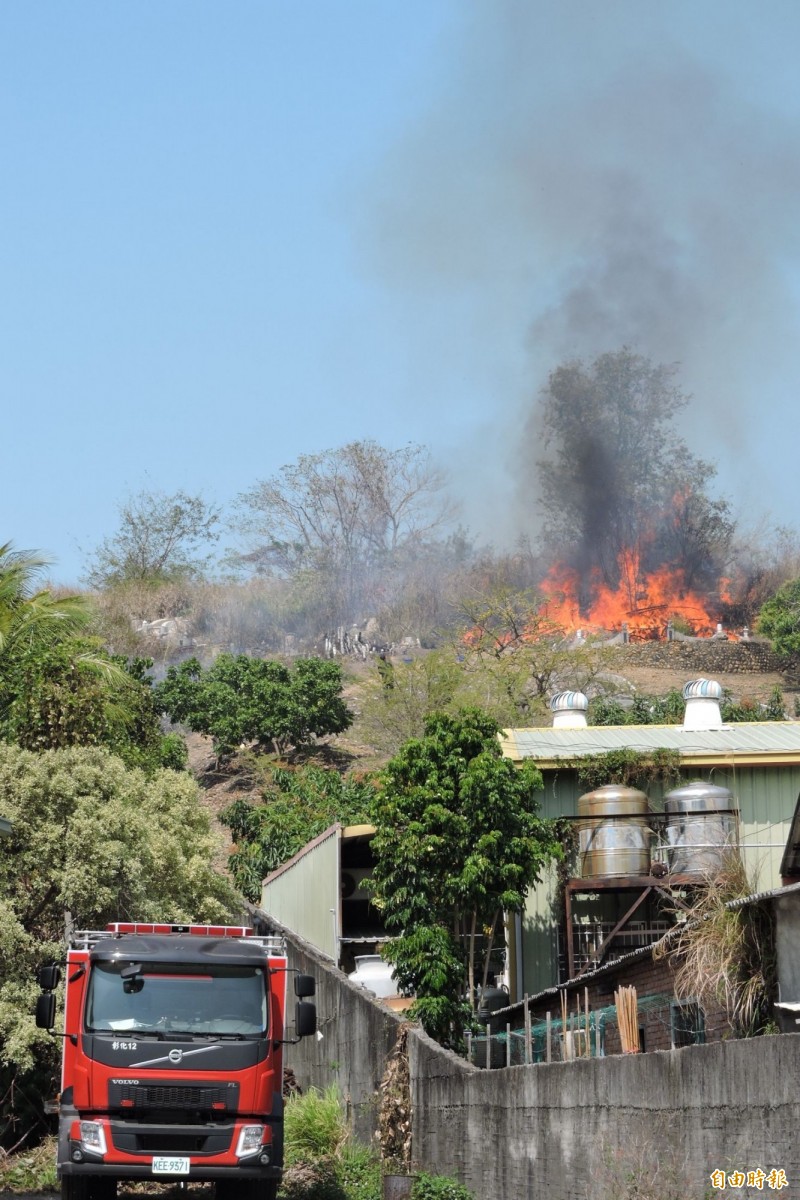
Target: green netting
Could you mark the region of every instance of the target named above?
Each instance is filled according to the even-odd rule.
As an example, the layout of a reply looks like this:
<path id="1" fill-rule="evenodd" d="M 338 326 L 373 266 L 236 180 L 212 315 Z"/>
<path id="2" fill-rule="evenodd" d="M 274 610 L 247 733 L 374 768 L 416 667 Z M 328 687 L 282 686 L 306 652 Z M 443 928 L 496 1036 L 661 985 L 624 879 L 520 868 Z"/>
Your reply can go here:
<path id="1" fill-rule="evenodd" d="M 547 1022 L 539 1020 L 531 1023 L 530 1045 L 530 1060 L 525 1056 L 525 1023 L 505 1031 L 491 1034 L 488 1039 L 488 1052 L 486 1035 L 473 1035 L 469 1042 L 468 1057 L 476 1066 L 497 1068 L 507 1065 L 521 1065 L 527 1062 L 538 1063 L 547 1062 Z M 616 1005 L 612 1004 L 589 1011 L 589 1055 L 586 1054 L 586 1017 L 582 1012 L 580 1018 L 573 1012 L 566 1022 L 566 1039 L 564 1025 L 560 1016 L 551 1018 L 550 1029 L 551 1061 L 564 1061 L 579 1057 L 602 1056 L 605 1052 L 605 1036 L 607 1025 L 617 1025 Z M 637 1008 L 639 1013 L 657 1009 L 669 1008 L 672 998 L 664 993 L 638 998 Z"/>

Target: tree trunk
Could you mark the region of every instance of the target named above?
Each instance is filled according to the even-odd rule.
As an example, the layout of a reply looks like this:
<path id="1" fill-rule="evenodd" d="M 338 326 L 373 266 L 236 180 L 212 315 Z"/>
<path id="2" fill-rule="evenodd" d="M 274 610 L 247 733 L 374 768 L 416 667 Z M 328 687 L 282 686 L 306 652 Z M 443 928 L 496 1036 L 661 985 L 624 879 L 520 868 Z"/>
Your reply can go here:
<path id="1" fill-rule="evenodd" d="M 494 913 L 487 946 L 485 953 L 483 974 L 482 981 L 482 989 L 485 990 L 487 986 L 489 963 L 491 952 L 493 948 L 494 936 L 498 918 L 501 910 L 497 908 Z"/>
<path id="2" fill-rule="evenodd" d="M 474 973 L 475 961 L 475 942 L 477 918 L 477 909 L 472 911 L 469 940 L 468 977 L 469 999 L 470 1005 L 474 1010 L 476 1007 L 476 1001 Z"/>

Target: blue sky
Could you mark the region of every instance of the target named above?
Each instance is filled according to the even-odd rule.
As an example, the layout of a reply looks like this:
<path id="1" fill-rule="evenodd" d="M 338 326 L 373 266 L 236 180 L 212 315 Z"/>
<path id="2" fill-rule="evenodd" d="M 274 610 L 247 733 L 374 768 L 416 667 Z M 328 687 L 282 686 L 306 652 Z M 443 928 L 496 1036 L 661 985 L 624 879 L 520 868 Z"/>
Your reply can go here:
<path id="1" fill-rule="evenodd" d="M 693 397 L 684 431 L 694 451 L 719 463 L 719 485 L 743 517 L 767 516 L 797 526 L 800 342 L 797 336 L 800 172 L 799 6 L 789 0 L 452 0 L 165 0 L 159 4 L 51 3 L 0 8 L 1 279 L 0 378 L 4 402 L 3 540 L 53 555 L 57 581 L 77 582 L 87 553 L 115 528 L 117 503 L 141 488 L 198 491 L 222 505 L 295 458 L 369 436 L 388 446 L 422 442 L 450 467 L 468 526 L 497 540 L 536 530 L 526 485 L 534 452 L 520 432 L 549 370 L 560 361 L 629 346 L 660 361 L 680 362 L 680 382 Z"/>

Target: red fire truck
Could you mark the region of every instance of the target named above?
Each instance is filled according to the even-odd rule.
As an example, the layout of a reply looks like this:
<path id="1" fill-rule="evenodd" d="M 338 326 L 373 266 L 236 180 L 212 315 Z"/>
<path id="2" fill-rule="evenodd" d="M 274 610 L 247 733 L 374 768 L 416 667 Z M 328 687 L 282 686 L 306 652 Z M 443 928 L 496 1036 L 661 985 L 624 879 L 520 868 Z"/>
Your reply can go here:
<path id="1" fill-rule="evenodd" d="M 62 1200 L 111 1200 L 121 1179 L 150 1179 L 156 1182 L 214 1181 L 221 1200 L 275 1200 L 283 1161 L 282 1046 L 316 1031 L 316 1008 L 308 999 L 315 992 L 314 978 L 294 972 L 295 1038 L 286 1038 L 287 979 L 290 974 L 282 938 L 258 935 L 246 927 L 136 923 L 114 923 L 102 931 L 78 932 L 71 938 L 66 961 L 66 1002 L 59 1118 L 58 1163 Z M 36 1017 L 39 1027 L 54 1029 L 60 965 L 42 967 Z"/>

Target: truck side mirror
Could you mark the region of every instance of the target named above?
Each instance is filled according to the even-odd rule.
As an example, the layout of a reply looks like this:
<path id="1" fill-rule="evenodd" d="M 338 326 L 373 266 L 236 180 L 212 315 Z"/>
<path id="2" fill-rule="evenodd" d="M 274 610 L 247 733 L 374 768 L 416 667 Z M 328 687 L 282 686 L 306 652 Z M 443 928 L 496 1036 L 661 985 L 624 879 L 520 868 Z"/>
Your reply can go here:
<path id="1" fill-rule="evenodd" d="M 56 963 L 40 968 L 37 976 L 39 987 L 44 991 L 52 991 L 59 985 L 61 977 L 61 969 Z"/>
<path id="2" fill-rule="evenodd" d="M 295 1033 L 298 1038 L 309 1036 L 316 1032 L 317 1024 L 316 1004 L 301 1000 L 297 1002 L 295 1009 Z"/>
<path id="3" fill-rule="evenodd" d="M 56 1001 L 55 995 L 51 992 L 42 992 L 37 999 L 35 1014 L 35 1022 L 37 1027 L 49 1030 L 53 1028 L 55 1023 Z"/>
<path id="4" fill-rule="evenodd" d="M 306 974 L 296 974 L 294 981 L 294 989 L 297 997 L 302 998 L 314 996 L 316 991 L 316 985 L 314 977 Z"/>

